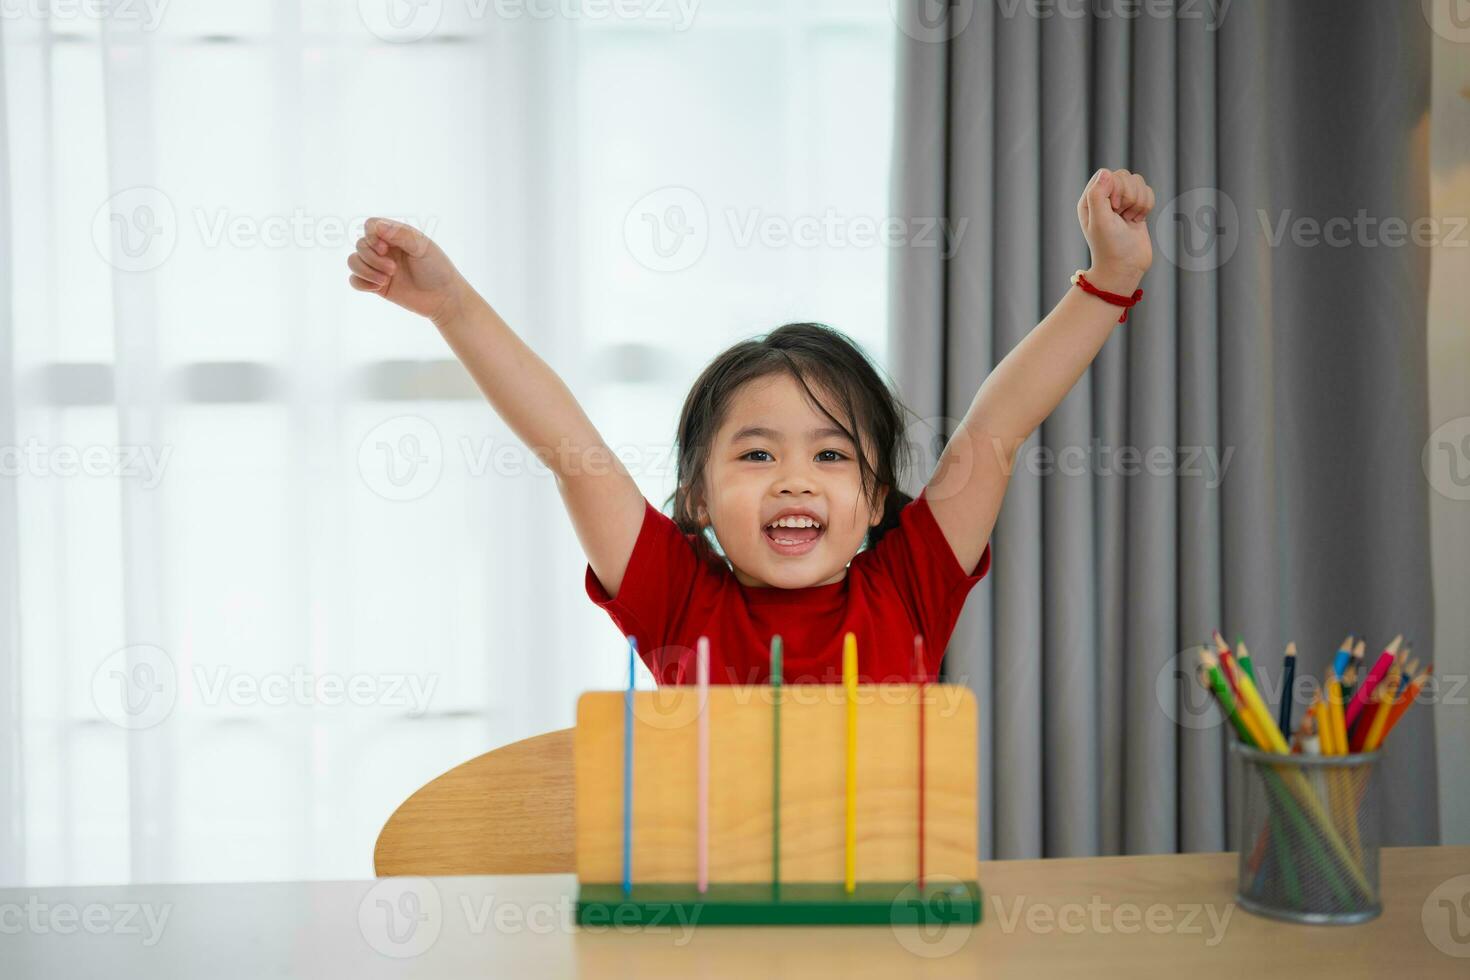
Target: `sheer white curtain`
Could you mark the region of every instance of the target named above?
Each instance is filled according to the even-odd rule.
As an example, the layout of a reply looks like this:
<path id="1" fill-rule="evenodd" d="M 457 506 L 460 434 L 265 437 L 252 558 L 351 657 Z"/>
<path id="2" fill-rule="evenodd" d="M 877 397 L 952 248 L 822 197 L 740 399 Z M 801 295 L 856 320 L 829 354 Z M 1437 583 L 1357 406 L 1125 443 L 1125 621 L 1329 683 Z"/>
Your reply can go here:
<path id="1" fill-rule="evenodd" d="M 849 331 L 883 360 L 886 208 L 894 31 L 884 0 L 589 4 L 288 0 L 259 4 L 118 5 L 109 15 L 12 7 L 0 22 L 0 246 L 0 884 L 357 877 L 369 874 L 372 840 L 393 807 L 428 778 L 489 747 L 569 724 L 578 692 L 620 683 L 622 637 L 582 593 L 583 559 L 552 482 L 493 414 L 430 325 L 347 286 L 345 259 L 366 215 L 387 213 L 425 228 L 528 341 L 563 374 L 657 505 L 672 488 L 671 439 L 678 406 L 699 365 L 725 345 L 793 318 L 820 318 Z"/>

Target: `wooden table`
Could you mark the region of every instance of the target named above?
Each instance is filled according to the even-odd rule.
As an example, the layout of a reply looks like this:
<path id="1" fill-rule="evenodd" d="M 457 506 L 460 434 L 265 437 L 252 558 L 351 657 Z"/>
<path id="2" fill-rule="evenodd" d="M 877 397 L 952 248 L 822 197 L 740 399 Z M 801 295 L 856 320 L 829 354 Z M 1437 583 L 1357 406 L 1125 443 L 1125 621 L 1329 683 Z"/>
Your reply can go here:
<path id="1" fill-rule="evenodd" d="M 1470 847 L 1385 849 L 1382 856 L 1384 915 L 1355 927 L 1304 927 L 1254 917 L 1234 905 L 1235 854 L 1219 854 L 986 862 L 978 870 L 985 901 L 983 924 L 927 934 L 879 926 L 694 928 L 683 922 L 639 930 L 572 926 L 575 879 L 567 874 L 502 877 L 389 878 L 370 881 L 0 889 L 0 977 L 204 978 L 298 976 L 342 978 L 575 976 L 596 977 L 902 976 L 1047 977 L 1068 975 L 1265 980 L 1279 976 L 1390 977 L 1396 980 L 1470 976 Z"/>

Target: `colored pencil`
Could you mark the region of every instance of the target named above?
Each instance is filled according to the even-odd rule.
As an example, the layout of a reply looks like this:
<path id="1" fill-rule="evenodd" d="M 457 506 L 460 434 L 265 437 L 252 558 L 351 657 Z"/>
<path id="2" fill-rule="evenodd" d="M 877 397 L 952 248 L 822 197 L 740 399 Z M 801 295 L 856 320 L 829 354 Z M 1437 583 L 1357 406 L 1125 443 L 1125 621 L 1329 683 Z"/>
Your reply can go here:
<path id="1" fill-rule="evenodd" d="M 708 887 L 709 775 L 709 644 L 707 636 L 699 636 L 696 646 L 696 671 L 698 700 L 697 753 L 697 891 L 704 894 Z"/>
<path id="2" fill-rule="evenodd" d="M 914 641 L 915 670 L 917 675 L 918 714 L 918 770 L 917 774 L 918 796 L 917 860 L 918 864 L 917 887 L 922 896 L 924 888 L 925 876 L 925 692 L 924 688 L 926 677 L 923 653 L 923 640 L 921 634 L 915 634 Z"/>
<path id="3" fill-rule="evenodd" d="M 1242 693 L 1248 710 L 1255 718 L 1265 736 L 1264 750 L 1283 754 L 1289 751 L 1284 736 L 1276 726 L 1275 722 L 1271 717 L 1253 681 L 1248 673 L 1243 673 L 1239 679 Z"/>
<path id="4" fill-rule="evenodd" d="M 1278 723 L 1283 734 L 1291 730 L 1292 706 L 1294 677 L 1296 668 L 1297 650 L 1294 642 L 1288 642 L 1284 657 L 1283 682 L 1280 700 L 1278 716 Z"/>
<path id="5" fill-rule="evenodd" d="M 857 715 L 856 711 L 857 661 L 856 636 L 849 632 L 845 635 L 843 657 L 843 678 L 846 701 L 846 720 L 847 724 L 846 757 L 845 860 L 845 892 L 852 893 L 855 889 L 856 805 L 856 767 Z"/>
<path id="6" fill-rule="evenodd" d="M 1345 848 L 1325 815 L 1310 797 L 1311 791 L 1300 778 L 1293 780 L 1302 786 L 1295 792 L 1289 788 L 1286 776 L 1267 769 L 1262 773 L 1267 789 L 1273 794 L 1286 818 L 1318 863 L 1329 886 L 1340 901 L 1347 902 L 1347 895 L 1337 871 L 1322 848 L 1317 833 L 1309 828 L 1297 800 L 1310 807 L 1318 827 L 1323 828 L 1320 835 L 1339 852 L 1345 853 Z M 1230 692 L 1222 671 L 1207 651 L 1202 651 L 1197 675 L 1201 683 L 1213 690 L 1223 709 L 1245 744 L 1251 744 L 1244 717 Z M 1359 868 L 1348 867 L 1359 887 L 1366 892 L 1368 888 Z M 1263 827 L 1263 834 L 1269 831 Z"/>
<path id="7" fill-rule="evenodd" d="M 780 709 L 782 700 L 783 672 L 782 638 L 778 633 L 772 637 L 770 660 L 770 680 L 773 700 L 772 711 L 773 722 L 772 741 L 772 878 L 773 892 L 779 895 L 780 879 L 780 799 L 781 779 L 780 775 L 781 741 Z"/>
<path id="8" fill-rule="evenodd" d="M 628 682 L 625 696 L 624 741 L 623 832 L 623 872 L 622 889 L 625 896 L 631 893 L 632 804 L 633 794 L 633 741 L 635 665 L 636 661 L 637 642 L 635 637 L 629 635 L 628 670 Z"/>
<path id="9" fill-rule="evenodd" d="M 1391 711 L 1380 740 L 1385 739 L 1397 724 L 1402 716 L 1415 701 L 1433 670 L 1432 663 L 1409 685 Z"/>
<path id="10" fill-rule="evenodd" d="M 1347 728 L 1352 728 L 1367 702 L 1368 695 L 1375 689 L 1387 672 L 1402 641 L 1402 635 L 1395 637 L 1375 662 L 1368 674 L 1357 687 L 1353 697 L 1345 710 L 1344 721 Z"/>
<path id="11" fill-rule="evenodd" d="M 1400 685 L 1399 689 L 1400 693 L 1405 689 L 1414 677 L 1418 675 L 1419 669 L 1419 662 L 1417 658 L 1411 658 L 1406 663 L 1400 678 Z"/>
<path id="12" fill-rule="evenodd" d="M 1229 645 L 1217 629 L 1213 634 L 1220 669 L 1232 692 L 1238 705 L 1240 698 L 1240 694 L 1237 677 L 1238 669 L 1234 655 Z"/>
<path id="13" fill-rule="evenodd" d="M 1238 636 L 1236 648 L 1236 659 L 1242 671 L 1249 677 L 1253 684 L 1258 683 L 1253 667 L 1253 662 L 1242 638 Z"/>
<path id="14" fill-rule="evenodd" d="M 1350 633 L 1340 646 L 1334 658 L 1331 669 L 1341 677 L 1344 673 L 1352 656 L 1354 635 Z"/>
<path id="15" fill-rule="evenodd" d="M 1347 753 L 1347 737 L 1344 723 L 1342 690 L 1340 681 L 1335 674 L 1329 674 L 1327 701 L 1328 723 L 1331 731 L 1330 738 L 1331 747 L 1330 755 L 1343 755 Z"/>
<path id="16" fill-rule="evenodd" d="M 1376 693 L 1377 702 L 1371 720 L 1367 725 L 1362 750 L 1368 752 L 1374 752 L 1379 746 L 1394 699 L 1398 684 L 1397 667 L 1395 667 Z"/>
<path id="17" fill-rule="evenodd" d="M 1222 711 L 1235 729 L 1241 740 L 1252 747 L 1256 747 L 1253 734 L 1241 715 L 1228 684 L 1215 658 L 1207 651 L 1202 650 L 1197 675 L 1202 685 L 1213 691 L 1220 704 Z"/>

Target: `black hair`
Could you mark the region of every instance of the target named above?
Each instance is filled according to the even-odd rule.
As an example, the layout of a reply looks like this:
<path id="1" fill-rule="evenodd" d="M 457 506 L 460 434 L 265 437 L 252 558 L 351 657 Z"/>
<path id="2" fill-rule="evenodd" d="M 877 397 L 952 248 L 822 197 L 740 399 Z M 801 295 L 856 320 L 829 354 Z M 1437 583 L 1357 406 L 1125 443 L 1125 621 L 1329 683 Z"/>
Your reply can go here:
<path id="1" fill-rule="evenodd" d="M 682 407 L 676 438 L 676 488 L 665 503 L 672 503 L 672 518 L 683 533 L 695 535 L 705 560 L 720 562 L 696 514 L 695 501 L 703 497 L 705 472 L 715 437 L 735 392 L 749 381 L 785 372 L 800 384 L 813 405 L 847 435 L 856 447 L 863 492 L 871 510 L 884 489 L 883 518 L 868 530 L 864 544 L 870 548 L 899 523 L 899 512 L 913 499 L 900 491 L 898 482 L 910 463 L 911 449 L 904 432 L 907 410 L 860 347 L 843 333 L 821 323 L 787 323 L 759 337 L 738 343 L 717 356 L 697 378 Z M 834 417 L 814 394 L 813 385 L 829 395 L 840 417 Z M 870 445 L 874 458 L 867 458 Z"/>

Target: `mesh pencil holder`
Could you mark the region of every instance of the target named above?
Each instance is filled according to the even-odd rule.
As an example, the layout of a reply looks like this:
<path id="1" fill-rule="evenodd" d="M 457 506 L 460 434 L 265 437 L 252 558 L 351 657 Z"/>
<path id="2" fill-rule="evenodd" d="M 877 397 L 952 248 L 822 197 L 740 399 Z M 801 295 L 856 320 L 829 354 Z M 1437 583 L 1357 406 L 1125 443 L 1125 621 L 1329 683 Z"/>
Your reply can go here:
<path id="1" fill-rule="evenodd" d="M 1336 756 L 1266 753 L 1232 741 L 1231 750 L 1241 766 L 1240 825 L 1242 830 L 1237 900 L 1243 909 L 1268 917 L 1309 924 L 1350 924 L 1368 921 L 1380 914 L 1379 865 L 1381 810 L 1376 777 L 1378 752 Z"/>

